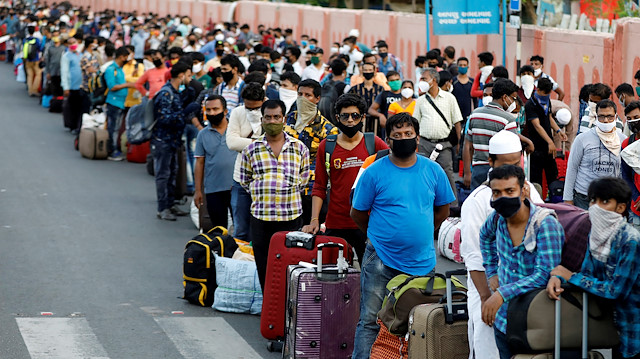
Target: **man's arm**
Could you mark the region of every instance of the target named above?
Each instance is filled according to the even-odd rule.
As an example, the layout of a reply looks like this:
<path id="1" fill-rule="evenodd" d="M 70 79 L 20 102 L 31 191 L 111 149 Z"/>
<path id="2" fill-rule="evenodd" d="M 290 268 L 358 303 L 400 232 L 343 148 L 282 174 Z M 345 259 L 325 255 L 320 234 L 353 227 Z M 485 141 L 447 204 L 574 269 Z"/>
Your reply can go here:
<path id="1" fill-rule="evenodd" d="M 69 75 L 70 77 L 69 68 L 69 61 L 67 57 L 63 55 L 61 58 L 61 63 L 60 61 L 61 67 L 61 85 L 62 87 L 65 92 L 70 90 L 70 82 Z M 64 95 L 67 96 L 68 94 Z"/>
<path id="2" fill-rule="evenodd" d="M 298 185 L 298 190 L 302 193 L 307 185 L 309 181 L 311 176 L 310 165 L 310 153 L 308 149 L 304 144 L 300 143 L 301 161 L 299 171 L 300 181 Z"/>
<path id="3" fill-rule="evenodd" d="M 142 96 L 146 96 L 147 95 L 147 91 L 144 87 L 144 84 L 146 84 L 148 77 L 148 71 L 145 71 L 141 77 L 136 81 L 135 85 L 136 89 L 140 92 Z"/>
<path id="4" fill-rule="evenodd" d="M 386 119 L 385 115 L 380 112 L 379 113 L 380 105 L 377 101 L 374 101 L 368 110 L 368 114 L 370 115 L 378 118 L 380 123 L 380 126 L 385 126 L 386 124 Z"/>
<path id="5" fill-rule="evenodd" d="M 555 152 L 556 150 L 555 145 L 553 141 L 548 135 L 544 128 L 541 126 L 539 118 L 535 118 L 529 120 L 533 125 L 536 131 L 548 144 L 549 149 L 549 153 L 554 155 L 555 158 Z"/>
<path id="6" fill-rule="evenodd" d="M 577 174 L 582 158 L 584 149 L 582 143 L 582 136 L 577 136 L 573 144 L 572 145 L 567 164 L 567 168 L 565 178 L 565 183 L 563 193 L 563 200 L 567 203 L 573 205 L 575 183 L 577 179 Z"/>
<path id="7" fill-rule="evenodd" d="M 558 100 L 561 101 L 562 101 L 565 95 L 564 91 L 558 86 L 554 91 L 558 94 Z"/>
<path id="8" fill-rule="evenodd" d="M 368 228 L 369 216 L 369 212 L 367 211 L 361 211 L 356 209 L 352 207 L 350 213 L 351 217 L 358 227 L 363 233 L 367 233 Z"/>
<path id="9" fill-rule="evenodd" d="M 438 229 L 444 220 L 449 216 L 450 212 L 449 207 L 450 209 L 450 204 L 446 204 L 444 205 L 438 206 L 434 206 L 433 213 L 434 211 L 434 229 L 436 230 L 436 234 Z"/>
<path id="10" fill-rule="evenodd" d="M 481 205 L 479 200 L 480 196 L 478 193 L 477 197 L 471 197 L 462 205 L 461 212 L 462 225 L 461 230 L 462 241 L 460 249 L 461 254 L 465 261 L 465 266 L 480 296 L 483 302 L 490 297 L 491 293 L 488 284 L 480 248 L 480 230 L 485 222 L 486 218 L 486 210 Z M 488 189 L 483 190 L 488 192 Z"/>
<path id="11" fill-rule="evenodd" d="M 246 191 L 250 193 L 250 184 L 253 180 L 253 171 L 250 158 L 249 157 L 249 153 L 245 147 L 241 154 L 241 158 L 239 179 L 239 183 Z"/>
<path id="12" fill-rule="evenodd" d="M 471 178 L 472 174 L 471 167 L 474 149 L 473 148 L 473 129 L 470 125 L 465 137 L 464 147 L 462 151 L 463 167 L 463 182 L 466 187 L 470 187 L 471 183 Z M 472 119 L 467 120 L 472 122 Z M 471 125 L 471 123 L 468 124 Z"/>
<path id="13" fill-rule="evenodd" d="M 203 203 L 203 181 L 204 173 L 205 157 L 195 157 L 196 160 L 194 172 L 195 190 L 194 196 L 193 200 L 198 210 Z"/>

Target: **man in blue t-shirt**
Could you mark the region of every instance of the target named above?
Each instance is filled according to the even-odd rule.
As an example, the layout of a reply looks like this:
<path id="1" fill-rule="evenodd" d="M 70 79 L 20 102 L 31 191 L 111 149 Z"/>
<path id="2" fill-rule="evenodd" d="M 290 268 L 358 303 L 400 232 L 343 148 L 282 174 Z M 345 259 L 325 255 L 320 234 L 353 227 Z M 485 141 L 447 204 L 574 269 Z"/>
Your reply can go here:
<path id="1" fill-rule="evenodd" d="M 354 191 L 351 217 L 369 239 L 361 265 L 361 300 L 360 317 L 356 331 L 353 359 L 369 358 L 369 353 L 379 331 L 376 321 L 376 316 L 387 293 L 386 283 L 398 274 L 426 275 L 434 270 L 436 263 L 436 254 L 434 246 L 434 231 L 448 216 L 450 203 L 456 201 L 446 174 L 437 163 L 417 154 L 419 122 L 408 113 L 400 113 L 389 118 L 386 124 L 386 131 L 389 135 L 386 141 L 391 149 L 391 154 L 374 163 L 364 171 Z"/>
<path id="2" fill-rule="evenodd" d="M 107 124 L 109 136 L 108 146 L 109 160 L 120 161 L 124 159 L 124 157 L 119 149 L 120 147 L 117 142 L 118 134 L 118 130 L 121 126 L 121 122 L 124 111 L 124 105 L 128 92 L 128 88 L 135 88 L 135 83 L 130 83 L 126 82 L 124 73 L 122 69 L 123 65 L 128 61 L 129 51 L 124 45 L 116 50 L 114 62 L 105 70 L 104 75 L 105 82 L 108 89 L 106 100 L 106 108 Z"/>

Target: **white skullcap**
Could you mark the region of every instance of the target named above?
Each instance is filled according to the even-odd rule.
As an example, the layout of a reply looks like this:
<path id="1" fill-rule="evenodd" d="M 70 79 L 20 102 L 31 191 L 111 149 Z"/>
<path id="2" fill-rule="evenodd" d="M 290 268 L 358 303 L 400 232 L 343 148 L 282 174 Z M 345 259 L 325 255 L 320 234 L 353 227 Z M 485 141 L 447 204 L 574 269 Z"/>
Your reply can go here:
<path id="1" fill-rule="evenodd" d="M 227 41 L 230 45 L 234 45 L 236 41 L 235 38 L 231 37 L 229 37 L 226 39 L 226 43 Z"/>
<path id="2" fill-rule="evenodd" d="M 572 114 L 571 116 L 571 112 L 568 109 L 564 108 L 558 110 L 555 117 L 559 124 L 559 125 L 564 126 L 568 125 L 571 120 Z"/>
<path id="3" fill-rule="evenodd" d="M 351 29 L 348 35 L 351 36 L 359 37 L 359 30 L 357 29 Z"/>
<path id="4" fill-rule="evenodd" d="M 215 36 L 215 40 L 218 41 L 224 41 L 225 39 L 224 35 L 222 34 L 218 34 Z"/>
<path id="5" fill-rule="evenodd" d="M 356 50 L 352 56 L 351 54 L 352 59 L 356 62 L 361 62 L 363 60 L 364 54 L 361 52 L 357 51 Z"/>
<path id="6" fill-rule="evenodd" d="M 512 132 L 506 130 L 502 130 L 491 137 L 489 141 L 489 153 L 498 155 L 499 154 L 509 154 L 523 151 L 522 150 L 521 142 L 518 135 Z"/>

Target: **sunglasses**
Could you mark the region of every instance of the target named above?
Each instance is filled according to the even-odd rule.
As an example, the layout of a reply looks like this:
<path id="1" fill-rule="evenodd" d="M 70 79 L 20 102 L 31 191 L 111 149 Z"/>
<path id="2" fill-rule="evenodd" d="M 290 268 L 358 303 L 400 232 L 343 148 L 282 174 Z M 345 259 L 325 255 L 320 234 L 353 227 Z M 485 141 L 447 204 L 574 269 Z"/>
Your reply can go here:
<path id="1" fill-rule="evenodd" d="M 353 118 L 356 121 L 361 119 L 362 118 L 362 114 L 354 112 L 355 113 L 340 113 L 338 116 L 341 121 L 348 121 L 349 117 Z"/>

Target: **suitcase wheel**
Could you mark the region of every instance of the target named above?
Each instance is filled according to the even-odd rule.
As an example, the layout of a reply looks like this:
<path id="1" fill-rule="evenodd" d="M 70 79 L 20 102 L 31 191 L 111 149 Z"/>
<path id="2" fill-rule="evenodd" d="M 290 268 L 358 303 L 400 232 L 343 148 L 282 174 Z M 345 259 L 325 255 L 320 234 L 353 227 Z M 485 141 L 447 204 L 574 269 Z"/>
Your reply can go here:
<path id="1" fill-rule="evenodd" d="M 267 342 L 267 350 L 270 352 L 282 352 L 284 345 L 284 343 L 280 341 L 271 341 Z"/>

